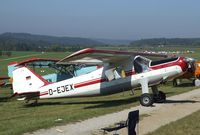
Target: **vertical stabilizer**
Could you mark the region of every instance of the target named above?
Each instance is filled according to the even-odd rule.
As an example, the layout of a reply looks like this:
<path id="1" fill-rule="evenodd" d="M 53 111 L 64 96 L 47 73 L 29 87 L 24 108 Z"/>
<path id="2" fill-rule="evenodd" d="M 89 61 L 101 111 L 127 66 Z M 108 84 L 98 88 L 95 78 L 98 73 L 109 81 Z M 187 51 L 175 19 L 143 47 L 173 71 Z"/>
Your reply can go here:
<path id="1" fill-rule="evenodd" d="M 49 83 L 39 75 L 34 72 L 30 69 L 26 67 L 21 67 L 13 71 L 13 89 L 14 93 L 22 93 L 33 92 L 38 91 L 39 88 Z"/>

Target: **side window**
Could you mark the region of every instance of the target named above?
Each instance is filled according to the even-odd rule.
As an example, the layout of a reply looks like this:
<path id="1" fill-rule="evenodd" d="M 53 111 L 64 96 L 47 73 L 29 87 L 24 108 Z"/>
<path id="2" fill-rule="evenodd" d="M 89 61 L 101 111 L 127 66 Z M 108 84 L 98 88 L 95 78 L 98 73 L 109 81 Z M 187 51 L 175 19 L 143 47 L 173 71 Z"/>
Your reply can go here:
<path id="1" fill-rule="evenodd" d="M 105 74 L 106 76 L 109 81 L 116 80 L 122 78 L 121 72 L 120 68 L 111 68 L 107 70 L 106 69 Z"/>
<path id="2" fill-rule="evenodd" d="M 74 72 L 75 76 L 78 76 L 90 73 L 91 72 L 97 70 L 97 66 L 87 66 L 85 67 L 77 68 Z"/>
<path id="3" fill-rule="evenodd" d="M 109 69 L 105 71 L 105 74 L 108 80 L 110 81 L 114 80 L 115 76 L 114 78 L 114 68 L 110 69 Z"/>
<path id="4" fill-rule="evenodd" d="M 133 62 L 134 68 L 136 73 L 138 73 L 147 72 L 149 69 L 149 64 L 151 61 L 150 60 L 140 56 L 139 56 L 135 58 Z"/>

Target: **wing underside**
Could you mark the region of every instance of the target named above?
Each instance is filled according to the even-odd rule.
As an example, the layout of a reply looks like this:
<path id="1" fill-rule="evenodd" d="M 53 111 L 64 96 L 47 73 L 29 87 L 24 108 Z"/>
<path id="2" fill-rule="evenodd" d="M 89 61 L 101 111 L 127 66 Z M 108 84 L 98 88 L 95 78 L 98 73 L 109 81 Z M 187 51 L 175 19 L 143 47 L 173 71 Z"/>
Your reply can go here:
<path id="1" fill-rule="evenodd" d="M 57 64 L 78 64 L 95 65 L 102 65 L 106 63 L 112 64 L 117 65 L 115 64 L 121 63 L 125 61 L 130 58 L 134 58 L 134 57 L 139 55 L 141 56 L 145 56 L 151 58 L 155 57 L 156 58 L 167 57 L 167 55 L 159 54 L 152 54 L 141 52 L 135 52 L 123 51 L 105 50 L 100 50 L 89 48 L 87 48 L 74 53 L 57 62 Z"/>

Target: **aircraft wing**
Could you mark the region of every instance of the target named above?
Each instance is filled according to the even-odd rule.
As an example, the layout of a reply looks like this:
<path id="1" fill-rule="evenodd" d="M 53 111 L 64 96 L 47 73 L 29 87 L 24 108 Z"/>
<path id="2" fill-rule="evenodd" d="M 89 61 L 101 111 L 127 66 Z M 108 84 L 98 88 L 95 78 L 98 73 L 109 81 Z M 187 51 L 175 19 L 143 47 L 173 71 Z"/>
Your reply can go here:
<path id="1" fill-rule="evenodd" d="M 24 65 L 29 66 L 30 66 L 38 68 L 37 67 L 43 68 L 47 68 L 51 66 L 52 65 L 56 65 L 54 64 L 60 60 L 55 59 L 51 59 L 37 58 L 31 58 L 33 59 L 29 59 L 21 62 L 16 65 L 17 66 L 26 66 Z"/>
<path id="2" fill-rule="evenodd" d="M 100 50 L 91 48 L 88 48 L 81 50 L 72 54 L 57 62 L 57 64 L 77 64 L 94 65 L 102 65 L 106 63 L 114 64 L 115 65 L 118 63 L 124 62 L 126 60 L 131 57 L 133 57 L 139 55 L 149 57 L 167 57 L 167 55 L 159 54 L 154 54 L 142 52 L 132 52 L 126 51 L 108 50 Z"/>

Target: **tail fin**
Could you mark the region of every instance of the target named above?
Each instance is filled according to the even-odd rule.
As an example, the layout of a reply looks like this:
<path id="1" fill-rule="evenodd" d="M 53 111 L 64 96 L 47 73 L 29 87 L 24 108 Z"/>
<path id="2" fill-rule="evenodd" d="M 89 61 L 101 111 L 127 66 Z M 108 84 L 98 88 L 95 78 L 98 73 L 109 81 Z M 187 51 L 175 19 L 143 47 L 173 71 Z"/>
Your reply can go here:
<path id="1" fill-rule="evenodd" d="M 38 75 L 30 69 L 26 67 L 21 67 L 16 69 L 13 72 L 13 89 L 14 93 L 18 93 L 19 94 L 21 93 L 34 92 L 38 91 L 38 87 L 39 88 L 49 83 L 39 75 Z"/>

